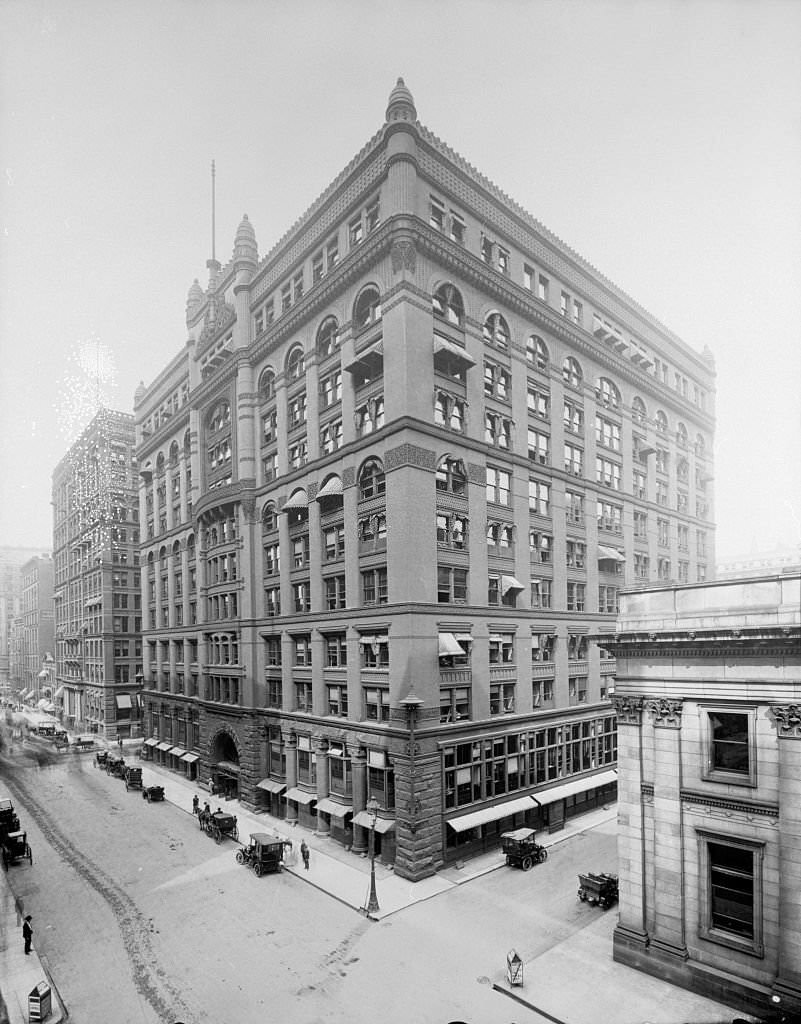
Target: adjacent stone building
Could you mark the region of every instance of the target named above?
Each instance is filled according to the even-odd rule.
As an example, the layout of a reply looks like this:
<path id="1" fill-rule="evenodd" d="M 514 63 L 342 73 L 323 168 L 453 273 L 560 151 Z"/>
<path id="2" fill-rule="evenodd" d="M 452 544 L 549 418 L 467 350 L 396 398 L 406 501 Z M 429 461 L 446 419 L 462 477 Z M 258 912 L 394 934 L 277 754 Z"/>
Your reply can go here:
<path id="1" fill-rule="evenodd" d="M 619 589 L 641 580 L 704 579 L 714 564 L 712 477 L 714 366 L 710 354 L 693 351 L 419 122 L 411 92 L 398 81 L 378 132 L 266 255 L 259 255 L 254 226 L 243 217 L 227 266 L 211 258 L 206 288 L 195 281 L 187 296 L 185 344 L 135 401 L 141 513 L 146 749 L 162 762 L 363 852 L 372 822 L 366 803 L 376 799 L 379 854 L 406 877 L 419 878 L 447 862 L 493 846 L 504 829 L 527 823 L 558 830 L 566 818 L 615 796 L 616 726 L 609 695 L 616 667 L 590 635 L 614 629 Z"/>
<path id="2" fill-rule="evenodd" d="M 801 574 L 795 573 L 622 594 L 616 637 L 604 643 L 617 659 L 615 705 L 618 715 L 620 917 L 614 940 L 615 959 L 762 1016 L 778 999 L 793 1012 L 801 1010 L 801 617 Z"/>

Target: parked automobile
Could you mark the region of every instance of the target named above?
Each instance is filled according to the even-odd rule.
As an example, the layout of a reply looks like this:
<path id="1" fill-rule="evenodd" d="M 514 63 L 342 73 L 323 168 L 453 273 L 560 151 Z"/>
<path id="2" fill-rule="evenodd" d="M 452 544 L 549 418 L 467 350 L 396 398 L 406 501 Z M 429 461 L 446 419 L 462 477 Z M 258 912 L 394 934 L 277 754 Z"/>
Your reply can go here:
<path id="1" fill-rule="evenodd" d="M 21 860 L 26 859 L 32 864 L 32 852 L 27 840 L 27 834 L 23 831 L 16 830 L 9 833 L 2 838 L 2 857 L 4 870 L 8 870 L 8 866 Z"/>
<path id="2" fill-rule="evenodd" d="M 165 791 L 163 786 L 157 785 L 150 785 L 152 786 L 143 787 L 142 792 L 143 799 L 147 800 L 147 802 L 159 802 L 164 800 L 165 796 Z"/>
<path id="3" fill-rule="evenodd" d="M 236 862 L 252 868 L 258 877 L 266 873 L 281 871 L 286 841 L 281 837 L 271 833 L 253 833 L 250 837 L 250 843 L 236 852 Z"/>
<path id="4" fill-rule="evenodd" d="M 619 887 L 618 876 L 604 873 L 600 874 L 586 873 L 588 874 L 579 874 L 579 886 L 577 896 L 580 901 L 601 906 L 604 911 L 618 901 L 619 893 Z"/>
<path id="5" fill-rule="evenodd" d="M 519 867 L 526 872 L 535 864 L 540 864 L 547 859 L 548 853 L 545 847 L 537 843 L 535 830 L 530 828 L 521 828 L 514 831 L 503 833 L 501 837 L 501 849 L 506 858 L 507 865 Z"/>

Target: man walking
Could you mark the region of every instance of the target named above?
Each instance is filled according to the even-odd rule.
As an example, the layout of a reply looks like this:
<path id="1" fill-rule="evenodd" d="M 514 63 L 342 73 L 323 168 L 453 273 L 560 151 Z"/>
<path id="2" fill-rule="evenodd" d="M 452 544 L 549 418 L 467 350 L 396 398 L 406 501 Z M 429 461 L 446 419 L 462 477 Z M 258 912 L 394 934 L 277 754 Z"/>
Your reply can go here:
<path id="1" fill-rule="evenodd" d="M 24 941 L 24 951 L 27 956 L 31 953 L 31 947 L 33 931 L 32 924 L 32 915 L 27 915 L 24 919 L 23 927 L 22 929 Z"/>
<path id="2" fill-rule="evenodd" d="M 303 840 L 300 848 L 305 870 L 309 870 L 310 862 L 310 852 L 309 848 L 304 840 Z"/>

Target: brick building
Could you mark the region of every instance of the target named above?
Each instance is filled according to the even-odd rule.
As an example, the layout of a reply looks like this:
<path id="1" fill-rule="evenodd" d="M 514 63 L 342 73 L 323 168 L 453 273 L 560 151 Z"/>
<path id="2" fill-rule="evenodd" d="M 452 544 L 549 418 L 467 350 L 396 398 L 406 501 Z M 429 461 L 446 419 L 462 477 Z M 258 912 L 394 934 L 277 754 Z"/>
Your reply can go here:
<path id="1" fill-rule="evenodd" d="M 384 125 L 281 240 L 260 257 L 253 225 L 243 218 L 227 266 L 210 259 L 207 288 L 194 281 L 186 306 L 187 344 L 135 398 L 141 515 L 146 745 L 156 759 L 362 851 L 366 846 L 370 797 L 382 807 L 376 825 L 382 856 L 406 877 L 419 878 L 448 860 L 493 846 L 502 830 L 527 822 L 557 830 L 568 816 L 615 796 L 616 728 L 609 693 L 616 667 L 589 635 L 613 629 L 619 588 L 640 580 L 704 578 L 714 562 L 711 480 L 714 374 L 711 356 L 694 352 L 418 122 L 412 95 L 400 80 L 390 96 Z"/>

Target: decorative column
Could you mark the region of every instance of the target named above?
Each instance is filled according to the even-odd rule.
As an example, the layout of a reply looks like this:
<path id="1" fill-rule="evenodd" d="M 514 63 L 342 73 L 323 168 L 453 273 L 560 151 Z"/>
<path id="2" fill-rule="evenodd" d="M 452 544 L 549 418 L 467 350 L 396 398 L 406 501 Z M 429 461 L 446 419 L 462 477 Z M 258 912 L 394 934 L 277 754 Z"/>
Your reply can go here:
<path id="1" fill-rule="evenodd" d="M 318 803 L 329 796 L 329 752 L 328 741 L 322 737 L 314 737 L 313 742 L 316 755 L 316 788 Z M 325 837 L 331 832 L 329 822 L 318 812 L 317 817 L 316 834 Z"/>
<path id="2" fill-rule="evenodd" d="M 297 737 L 293 731 L 284 736 L 284 744 L 286 755 L 286 776 L 287 790 L 291 789 L 297 785 Z M 288 824 L 296 824 L 298 819 L 297 804 L 292 800 L 286 800 L 287 811 L 286 820 Z"/>
<path id="3" fill-rule="evenodd" d="M 654 905 L 653 909 L 654 933 L 651 942 L 651 949 L 685 961 L 689 956 L 686 946 L 684 918 L 684 887 L 681 788 L 681 727 L 682 699 L 657 698 L 645 700 L 645 707 L 653 717 L 653 818 L 654 832 L 653 867 Z"/>
<path id="4" fill-rule="evenodd" d="M 364 747 L 360 747 L 351 754 L 353 781 L 352 787 L 353 797 L 353 813 L 354 819 L 366 806 L 367 778 L 366 751 Z M 357 854 L 367 854 L 367 844 L 368 830 L 361 826 L 354 824 L 353 829 L 353 842 L 352 851 Z"/>
<path id="5" fill-rule="evenodd" d="M 798 1010 L 801 1006 L 801 906 L 798 895 L 801 890 L 801 862 L 797 853 L 801 847 L 801 704 L 770 705 L 770 712 L 777 728 L 779 763 L 779 869 L 778 873 L 779 895 L 778 904 L 779 918 L 778 931 L 779 941 L 777 977 L 773 987 L 774 993 L 780 996 L 784 1005 L 789 1005 Z"/>
<path id="6" fill-rule="evenodd" d="M 649 941 L 646 924 L 646 890 L 642 736 L 642 697 L 621 696 L 612 698 L 617 717 L 618 739 L 618 860 L 619 882 L 619 920 L 615 930 L 613 958 L 626 963 L 636 963 L 638 955 L 643 955 Z"/>

